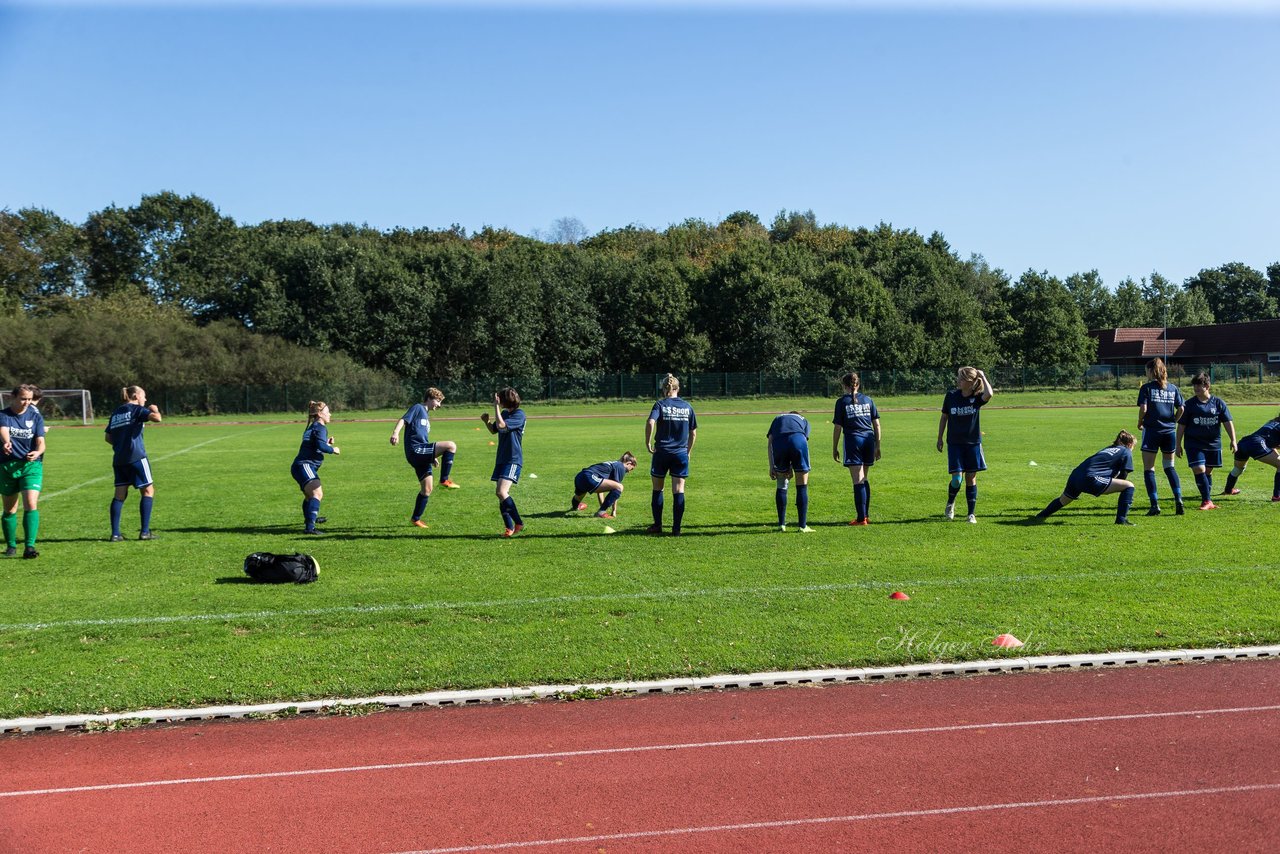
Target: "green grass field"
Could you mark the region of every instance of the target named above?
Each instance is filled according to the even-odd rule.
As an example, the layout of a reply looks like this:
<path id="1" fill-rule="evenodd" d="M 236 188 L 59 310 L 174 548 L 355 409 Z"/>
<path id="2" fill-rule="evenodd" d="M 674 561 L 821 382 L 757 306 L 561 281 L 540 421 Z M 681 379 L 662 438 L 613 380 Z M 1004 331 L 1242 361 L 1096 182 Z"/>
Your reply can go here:
<path id="1" fill-rule="evenodd" d="M 153 542 L 109 543 L 110 451 L 98 428 L 54 427 L 49 436 L 39 560 L 0 562 L 6 594 L 0 602 L 0 717 L 415 692 L 426 690 L 992 657 L 991 636 L 1011 631 L 1028 644 L 1017 655 L 1242 645 L 1280 642 L 1280 589 L 1273 537 L 1280 507 L 1270 502 L 1272 469 L 1254 464 L 1219 511 L 1146 519 L 1140 484 L 1134 529 L 1113 526 L 1114 498 L 1083 498 L 1040 528 L 1016 524 L 1059 493 L 1071 467 L 1135 421 L 1128 391 L 1086 409 L 1028 409 L 1021 404 L 1069 404 L 1071 395 L 1004 395 L 983 413 L 989 471 L 980 478 L 979 525 L 943 521 L 946 459 L 934 449 L 938 398 L 883 401 L 884 459 L 873 471 L 873 526 L 849 529 L 853 506 L 848 474 L 830 458 L 829 400 L 801 401 L 814 425 L 810 533 L 777 532 L 763 437 L 772 414 L 796 401 L 693 401 L 700 419 L 683 538 L 645 537 L 650 518 L 643 403 L 528 407 L 525 477 L 514 491 L 528 530 L 505 541 L 489 477 L 495 454 L 472 409 L 442 408 L 431 435 L 460 443 L 454 477 L 464 488 L 434 493 L 424 531 L 407 525 L 417 484 L 399 449 L 387 444 L 391 421 L 337 420 L 330 426 L 344 452 L 323 466 L 327 536 L 300 537 L 300 493 L 287 472 L 302 431 L 301 422 L 215 423 L 174 419 L 147 428 L 146 440 L 157 483 Z M 565 512 L 577 470 L 626 450 L 641 453 L 610 536 L 602 520 Z M 249 551 L 314 553 L 323 569 L 316 585 L 249 584 L 240 567 Z M 1275 405 L 1233 408 L 1243 436 L 1275 414 Z M 137 496 L 125 508 L 125 530 L 137 536 Z M 1192 476 L 1180 465 L 1186 494 L 1195 493 Z M 900 604 L 886 597 L 900 588 L 913 598 Z"/>

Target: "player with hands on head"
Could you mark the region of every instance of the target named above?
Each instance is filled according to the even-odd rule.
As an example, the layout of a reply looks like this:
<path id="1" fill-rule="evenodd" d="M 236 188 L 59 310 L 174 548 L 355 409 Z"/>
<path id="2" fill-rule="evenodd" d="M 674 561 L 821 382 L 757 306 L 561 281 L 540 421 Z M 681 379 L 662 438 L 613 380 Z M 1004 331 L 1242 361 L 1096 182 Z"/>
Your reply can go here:
<path id="1" fill-rule="evenodd" d="M 115 480 L 115 494 L 110 506 L 111 542 L 123 541 L 120 525 L 123 508 L 130 486 L 136 488 L 140 494 L 140 540 L 153 540 L 150 526 L 155 492 L 153 479 L 143 440 L 143 430 L 148 423 L 159 423 L 163 419 L 156 404 L 148 404 L 145 391 L 141 386 L 132 385 L 122 388 L 123 403 L 114 410 L 105 429 L 105 441 L 113 446 L 113 465 Z"/>
<path id="2" fill-rule="evenodd" d="M 1188 464 L 1192 470 L 1201 498 L 1200 510 L 1218 509 L 1212 501 L 1212 471 L 1222 466 L 1221 428 L 1225 425 L 1233 455 L 1237 450 L 1236 435 L 1230 412 L 1225 403 L 1210 392 L 1211 380 L 1203 371 L 1193 378 L 1192 383 L 1195 394 L 1185 401 L 1183 413 L 1179 418 L 1176 435 L 1176 453 L 1180 456 L 1185 454 Z"/>
<path id="3" fill-rule="evenodd" d="M 433 475 L 434 465 L 438 458 L 441 464 L 441 486 L 453 489 L 459 488 L 450 478 L 457 447 L 456 443 L 449 441 L 430 442 L 430 413 L 442 405 L 445 396 L 439 389 L 433 387 L 426 389 L 422 403 L 415 404 L 397 421 L 389 439 L 392 446 L 399 444 L 401 431 L 407 427 L 404 449 L 406 460 L 413 469 L 420 484 L 420 490 L 416 497 L 411 523 L 418 527 L 428 527 L 422 520 L 434 486 Z"/>
<path id="4" fill-rule="evenodd" d="M 960 489 L 963 474 L 968 511 L 967 522 L 976 524 L 977 474 L 987 469 L 982 447 L 982 433 L 980 423 L 980 408 L 988 402 L 995 393 L 991 384 L 983 372 L 971 366 L 964 366 L 957 370 L 956 387 L 946 392 L 939 422 L 936 447 L 939 452 L 943 451 L 945 433 L 949 472 L 951 476 L 944 515 L 949 520 L 954 519 L 954 504 Z"/>

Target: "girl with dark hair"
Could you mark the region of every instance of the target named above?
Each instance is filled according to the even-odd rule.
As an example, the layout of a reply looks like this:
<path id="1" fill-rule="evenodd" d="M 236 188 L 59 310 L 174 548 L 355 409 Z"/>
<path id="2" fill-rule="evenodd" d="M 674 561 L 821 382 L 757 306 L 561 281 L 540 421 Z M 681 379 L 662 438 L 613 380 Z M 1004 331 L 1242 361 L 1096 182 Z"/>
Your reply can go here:
<path id="1" fill-rule="evenodd" d="M 18 503 L 23 505 L 24 559 L 34 559 L 40 555 L 36 548 L 39 523 L 38 499 L 42 486 L 42 460 L 45 449 L 46 426 L 37 405 L 41 397 L 40 388 L 31 384 L 21 384 L 12 390 L 13 402 L 0 413 L 0 497 L 4 506 L 0 521 L 6 545 L 5 556 L 15 556 L 17 552 Z"/>
<path id="2" fill-rule="evenodd" d="M 499 436 L 495 464 L 491 479 L 496 485 L 495 491 L 504 525 L 504 537 L 511 537 L 523 530 L 523 522 L 510 491 L 519 480 L 523 465 L 522 439 L 527 417 L 521 407 L 521 399 L 515 388 L 507 387 L 496 393 L 493 398 L 493 414 L 483 413 L 480 418 L 491 433 Z"/>
<path id="3" fill-rule="evenodd" d="M 1225 426 L 1233 454 L 1237 449 L 1236 435 L 1230 412 L 1225 403 L 1210 392 L 1210 380 L 1207 374 L 1199 373 L 1191 380 L 1196 393 L 1185 402 L 1184 411 L 1178 422 L 1176 441 L 1176 453 L 1185 456 L 1192 471 L 1201 496 L 1200 510 L 1218 509 L 1211 499 L 1213 469 L 1222 467 L 1221 427 Z"/>

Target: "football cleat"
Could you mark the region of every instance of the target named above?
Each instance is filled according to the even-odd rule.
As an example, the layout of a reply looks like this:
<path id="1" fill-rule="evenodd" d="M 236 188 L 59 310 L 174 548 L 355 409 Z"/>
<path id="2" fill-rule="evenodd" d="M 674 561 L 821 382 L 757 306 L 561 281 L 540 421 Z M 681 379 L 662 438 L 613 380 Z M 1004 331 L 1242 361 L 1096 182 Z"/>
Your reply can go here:
<path id="1" fill-rule="evenodd" d="M 1127 519 L 1117 519 L 1115 522 L 1116 525 L 1125 526 L 1136 526 L 1136 523 L 1130 521 L 1126 518 Z"/>
<path id="2" fill-rule="evenodd" d="M 457 489 L 461 487 L 450 479 L 446 479 L 441 481 L 440 485 L 445 488 L 450 489 Z"/>
<path id="3" fill-rule="evenodd" d="M 110 542 L 123 542 L 125 538 L 119 534 L 113 534 L 110 538 Z"/>
<path id="4" fill-rule="evenodd" d="M 1176 505 L 1175 510 L 1175 515 L 1185 515 L 1185 506 L 1183 502 L 1179 501 Z"/>
<path id="5" fill-rule="evenodd" d="M 429 526 L 420 519 L 412 519 L 412 525 L 416 527 L 422 528 L 426 528 Z"/>
<path id="6" fill-rule="evenodd" d="M 515 532 L 513 529 L 505 529 L 502 536 L 505 538 L 510 538 L 514 536 Z"/>
<path id="7" fill-rule="evenodd" d="M 1233 488 L 1229 490 L 1225 490 L 1220 494 L 1225 495 L 1232 496 L 1241 494 L 1241 490 L 1238 488 Z"/>
<path id="8" fill-rule="evenodd" d="M 799 528 L 799 532 L 804 533 L 813 533 L 814 529 L 811 527 L 806 525 Z"/>
<path id="9" fill-rule="evenodd" d="M 645 532 L 646 534 L 655 535 L 660 535 L 663 533 L 663 529 L 661 525 L 655 524 L 648 527 Z"/>
<path id="10" fill-rule="evenodd" d="M 1203 511 L 1204 510 L 1211 510 L 1218 509 L 1218 506 L 1210 500 L 1208 501 L 1204 501 L 1199 505 L 1198 509 Z"/>
<path id="11" fill-rule="evenodd" d="M 144 541 L 151 540 L 155 539 L 153 533 L 149 531 L 139 533 L 138 539 Z"/>
<path id="12" fill-rule="evenodd" d="M 17 552 L 16 547 L 9 547 L 5 549 L 4 556 L 7 557 L 11 557 L 16 556 Z"/>
<path id="13" fill-rule="evenodd" d="M 1146 513 L 1147 516 L 1152 517 L 1161 515 L 1161 509 L 1157 506 L 1153 505 Z"/>
<path id="14" fill-rule="evenodd" d="M 22 556 L 25 559 L 35 559 L 39 557 L 39 553 L 33 546 L 26 546 Z"/>
<path id="15" fill-rule="evenodd" d="M 973 514 L 969 514 L 966 521 L 970 524 L 976 524 L 977 522 L 976 516 Z"/>
<path id="16" fill-rule="evenodd" d="M 523 523 L 516 523 L 513 530 L 513 533 L 517 534 L 521 532 L 524 528 Z"/>
<path id="17" fill-rule="evenodd" d="M 785 524 L 782 524 L 778 526 L 778 532 L 781 533 L 786 533 L 787 528 Z"/>

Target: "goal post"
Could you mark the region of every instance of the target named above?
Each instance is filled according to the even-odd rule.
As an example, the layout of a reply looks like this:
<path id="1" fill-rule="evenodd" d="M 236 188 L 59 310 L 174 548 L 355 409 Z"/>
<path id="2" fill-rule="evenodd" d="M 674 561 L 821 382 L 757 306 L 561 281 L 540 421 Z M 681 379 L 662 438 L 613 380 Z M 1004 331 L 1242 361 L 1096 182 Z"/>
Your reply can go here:
<path id="1" fill-rule="evenodd" d="M 56 389 L 46 390 L 42 389 L 38 409 L 47 421 L 76 421 L 84 425 L 92 425 L 94 416 L 90 391 L 86 389 Z M 0 409 L 7 409 L 13 401 L 12 390 L 1 390 L 0 395 Z"/>

